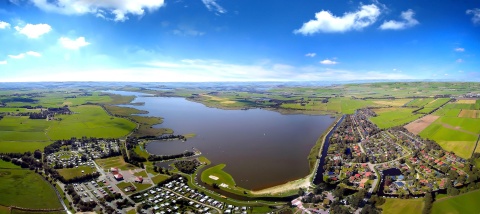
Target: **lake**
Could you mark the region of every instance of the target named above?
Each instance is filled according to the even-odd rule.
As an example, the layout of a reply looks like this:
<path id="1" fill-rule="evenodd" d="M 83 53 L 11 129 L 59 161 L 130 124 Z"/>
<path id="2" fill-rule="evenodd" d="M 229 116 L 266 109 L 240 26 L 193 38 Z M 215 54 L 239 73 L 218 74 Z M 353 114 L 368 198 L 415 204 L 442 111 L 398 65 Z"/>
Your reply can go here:
<path id="1" fill-rule="evenodd" d="M 277 112 L 260 109 L 240 110 L 225 110 L 207 107 L 202 104 L 189 101 L 183 98 L 149 97 L 143 97 L 136 93 L 137 97 L 133 102 L 146 103 L 142 106 L 126 105 L 130 107 L 148 111 L 145 116 L 154 116 L 164 118 L 164 122 L 155 127 L 170 128 L 177 134 L 183 134 L 196 133 L 195 137 L 184 142 L 176 141 L 161 141 L 149 143 L 145 148 L 149 153 L 160 155 L 177 154 L 187 150 L 192 151 L 192 146 L 201 151 L 214 165 L 222 163 L 226 164 L 224 170 L 232 175 L 239 186 L 256 190 L 280 184 L 306 176 L 309 172 L 307 156 L 319 137 L 336 119 L 329 116 L 305 115 L 300 114 L 290 115 L 283 115 Z M 123 93 L 110 91 L 108 92 L 123 94 Z M 133 95 L 130 91 L 127 95 Z"/>

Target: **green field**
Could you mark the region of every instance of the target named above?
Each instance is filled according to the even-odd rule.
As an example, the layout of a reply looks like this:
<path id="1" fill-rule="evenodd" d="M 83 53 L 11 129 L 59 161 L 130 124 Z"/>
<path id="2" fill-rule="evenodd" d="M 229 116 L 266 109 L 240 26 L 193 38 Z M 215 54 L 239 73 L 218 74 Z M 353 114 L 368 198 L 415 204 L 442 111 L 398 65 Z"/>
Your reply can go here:
<path id="1" fill-rule="evenodd" d="M 480 192 L 479 190 L 471 192 L 454 197 L 449 198 L 445 198 L 434 202 L 432 210 L 432 214 L 456 214 L 454 213 L 463 214 L 476 214 L 480 213 Z"/>
<path id="2" fill-rule="evenodd" d="M 14 206 L 37 209 L 46 208 L 61 208 L 61 205 L 52 187 L 39 175 L 30 170 L 12 169 L 7 170 L 5 169 L 0 169 L 0 204 L 7 206 Z"/>
<path id="3" fill-rule="evenodd" d="M 5 152 L 20 152 L 33 151 L 37 149 L 41 150 L 53 140 L 66 139 L 73 137 L 81 138 L 83 136 L 109 138 L 117 138 L 125 136 L 129 133 L 136 127 L 135 123 L 123 118 L 110 117 L 100 106 L 84 105 L 83 106 L 73 107 L 70 109 L 75 113 L 71 115 L 60 115 L 56 117 L 62 120 L 49 121 L 38 119 L 30 119 L 26 116 L 19 117 L 17 116 L 6 116 L 0 120 L 0 151 Z"/>
<path id="4" fill-rule="evenodd" d="M 4 113 L 9 112 L 16 113 L 33 112 L 38 112 L 41 110 L 39 109 L 35 109 L 19 108 L 12 108 L 4 107 L 0 107 L 0 113 Z"/>
<path id="5" fill-rule="evenodd" d="M 414 114 L 412 113 L 413 109 L 409 108 L 382 108 L 378 109 L 374 109 L 374 110 L 377 115 L 376 117 L 371 117 L 370 120 L 380 128 L 387 128 L 404 125 L 408 123 L 417 119 L 424 115 L 418 114 Z"/>
<path id="6" fill-rule="evenodd" d="M 381 206 L 380 206 L 383 210 L 382 214 L 407 214 L 405 213 L 412 214 L 418 214 L 422 213 L 423 207 L 424 205 L 423 198 L 415 199 L 395 199 L 387 198 L 385 203 Z"/>
<path id="7" fill-rule="evenodd" d="M 154 184 L 157 184 L 169 178 L 171 176 L 165 175 L 160 174 L 154 177 L 152 177 L 152 180 Z"/>
<path id="8" fill-rule="evenodd" d="M 473 150 L 475 147 L 476 141 L 438 141 L 437 143 L 443 148 L 447 151 L 451 151 L 455 152 L 455 154 L 463 158 L 467 159 L 471 157 Z"/>
<path id="9" fill-rule="evenodd" d="M 86 174 L 90 174 L 97 171 L 95 167 L 93 168 L 89 166 L 80 166 L 77 168 L 69 168 L 59 169 L 57 170 L 62 177 L 68 180 L 73 178 L 75 177 L 79 177 Z M 84 173 L 81 172 L 84 171 Z"/>
<path id="10" fill-rule="evenodd" d="M 469 118 L 447 117 L 441 117 L 438 119 L 429 126 L 422 131 L 419 135 L 424 138 L 434 139 L 442 148 L 448 151 L 453 151 L 461 157 L 465 158 L 469 158 L 471 155 L 475 146 L 475 143 L 480 133 L 480 126 L 478 126 L 480 119 Z"/>
<path id="11" fill-rule="evenodd" d="M 462 109 L 452 109 L 443 107 L 443 108 L 440 109 L 434 112 L 433 115 L 439 116 L 452 117 L 457 117 L 459 114 L 461 110 Z"/>
<path id="12" fill-rule="evenodd" d="M 18 166 L 10 162 L 5 162 L 7 161 L 0 160 L 0 168 L 5 169 L 20 169 L 20 166 Z"/>
<path id="13" fill-rule="evenodd" d="M 234 187 L 236 184 L 232 176 L 223 170 L 223 168 L 227 165 L 223 164 L 219 164 L 219 165 L 214 166 L 203 171 L 201 176 L 201 180 L 206 183 L 209 184 L 216 183 L 219 185 L 223 183 L 226 184 L 231 187 Z M 216 180 L 213 179 L 208 176 L 215 176 L 219 178 Z"/>
<path id="14" fill-rule="evenodd" d="M 450 98 L 438 98 L 424 106 L 426 108 L 437 108 L 443 105 L 451 100 Z"/>
<path id="15" fill-rule="evenodd" d="M 303 106 L 299 103 L 290 103 L 282 104 L 281 107 L 287 109 L 303 110 L 312 111 L 318 111 L 326 113 L 331 112 L 329 113 L 334 113 L 351 114 L 355 112 L 355 110 L 366 107 L 370 107 L 387 106 L 385 105 L 376 103 L 370 100 L 365 100 L 345 98 L 330 98 L 327 104 L 320 101 L 310 101 Z"/>
<path id="16" fill-rule="evenodd" d="M 112 157 L 104 159 L 96 159 L 95 162 L 106 171 L 108 172 L 112 167 L 117 167 L 122 170 L 126 170 L 138 168 L 136 166 L 129 164 L 125 162 L 122 156 L 115 156 L 117 157 Z"/>
<path id="17" fill-rule="evenodd" d="M 8 116 L 0 120 L 0 141 L 25 141 L 29 142 L 36 141 L 44 141 L 44 142 L 49 140 L 44 131 L 51 125 L 45 120 L 36 120 L 30 119 L 26 116 L 20 117 Z"/>
<path id="18" fill-rule="evenodd" d="M 38 149 L 42 151 L 44 147 L 50 144 L 50 142 L 30 142 L 10 141 L 6 141 L 0 140 L 0 151 L 2 152 L 21 153 L 29 151 L 32 152 Z"/>
<path id="19" fill-rule="evenodd" d="M 72 107 L 71 111 L 76 112 L 71 115 L 66 115 L 58 116 L 63 119 L 60 121 L 50 121 L 53 123 L 47 132 L 49 137 L 54 140 L 61 139 L 69 139 L 72 137 L 76 137 L 80 138 L 83 136 L 95 137 L 114 138 L 122 137 L 128 134 L 136 127 L 135 123 L 123 118 L 110 117 L 100 106 L 96 106 L 84 105 L 85 106 Z"/>
<path id="20" fill-rule="evenodd" d="M 420 107 L 424 106 L 428 104 L 434 100 L 434 98 L 417 98 L 419 99 L 415 99 L 408 103 L 407 104 L 406 106 L 413 107 Z"/>

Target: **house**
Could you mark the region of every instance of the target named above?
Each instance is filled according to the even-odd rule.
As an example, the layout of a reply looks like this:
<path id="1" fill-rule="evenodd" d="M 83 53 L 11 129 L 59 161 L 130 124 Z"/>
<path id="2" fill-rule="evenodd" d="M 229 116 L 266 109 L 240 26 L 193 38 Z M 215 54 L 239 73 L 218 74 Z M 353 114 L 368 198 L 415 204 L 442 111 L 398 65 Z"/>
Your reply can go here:
<path id="1" fill-rule="evenodd" d="M 117 169 L 119 168 L 113 167 L 110 169 L 111 172 L 115 174 L 116 172 L 117 174 L 119 170 Z"/>
<path id="2" fill-rule="evenodd" d="M 141 176 L 139 176 L 135 178 L 135 182 L 140 183 L 144 182 L 143 181 L 143 177 Z"/>
<path id="3" fill-rule="evenodd" d="M 123 180 L 123 175 L 119 173 L 118 173 L 114 175 L 114 178 L 118 181 Z"/>

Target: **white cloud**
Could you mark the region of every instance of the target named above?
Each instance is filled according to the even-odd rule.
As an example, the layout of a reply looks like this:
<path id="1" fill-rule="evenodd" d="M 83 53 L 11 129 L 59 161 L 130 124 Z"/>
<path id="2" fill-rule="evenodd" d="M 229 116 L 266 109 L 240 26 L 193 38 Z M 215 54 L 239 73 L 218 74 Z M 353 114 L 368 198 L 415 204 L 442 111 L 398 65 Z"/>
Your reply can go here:
<path id="1" fill-rule="evenodd" d="M 65 48 L 69 49 L 76 50 L 82 47 L 89 45 L 90 43 L 86 41 L 84 37 L 78 37 L 77 39 L 73 40 L 69 38 L 65 37 L 61 37 L 59 40 L 60 44 Z"/>
<path id="2" fill-rule="evenodd" d="M 454 50 L 457 52 L 463 52 L 466 50 L 463 48 L 455 48 Z"/>
<path id="3" fill-rule="evenodd" d="M 217 0 L 202 0 L 202 1 L 209 11 L 214 11 L 219 13 L 223 13 L 221 14 L 228 12 L 215 1 Z"/>
<path id="4" fill-rule="evenodd" d="M 23 59 L 25 56 L 25 54 L 23 53 L 16 55 L 9 55 L 7 56 L 13 59 Z"/>
<path id="5" fill-rule="evenodd" d="M 38 38 L 44 34 L 45 34 L 51 31 L 52 29 L 50 25 L 46 24 L 28 24 L 23 27 L 17 26 L 15 28 L 20 34 L 24 34 L 25 35 L 29 38 Z"/>
<path id="6" fill-rule="evenodd" d="M 352 30 L 360 30 L 371 25 L 371 24 L 375 23 L 377 19 L 381 12 L 379 8 L 376 5 L 373 4 L 369 5 L 362 5 L 358 11 L 346 13 L 341 17 L 334 16 L 330 11 L 325 11 L 323 10 L 315 14 L 316 19 L 305 22 L 301 28 L 294 31 L 295 35 L 299 33 L 305 35 L 309 35 L 321 32 L 330 33 L 340 32 L 344 32 Z"/>
<path id="7" fill-rule="evenodd" d="M 10 24 L 6 22 L 2 21 L 0 21 L 0 29 L 3 29 L 10 28 Z"/>
<path id="8" fill-rule="evenodd" d="M 415 26 L 416 25 L 420 23 L 415 19 L 412 17 L 416 14 L 415 13 L 413 10 L 409 9 L 409 10 L 402 12 L 401 15 L 402 21 L 396 21 L 392 20 L 386 21 L 380 26 L 380 29 L 385 30 L 401 30 L 406 28 Z"/>
<path id="9" fill-rule="evenodd" d="M 305 55 L 305 56 L 310 57 L 315 57 L 316 55 L 316 53 L 308 53 L 306 54 Z"/>
<path id="10" fill-rule="evenodd" d="M 85 14 L 89 13 L 94 14 L 98 17 L 101 17 L 110 20 L 110 18 L 106 18 L 107 12 L 114 17 L 112 20 L 117 21 L 123 21 L 128 20 L 128 15 L 130 14 L 140 16 L 144 15 L 146 10 L 152 11 L 164 6 L 164 0 L 59 0 L 55 1 L 45 0 L 31 0 L 35 6 L 45 11 L 66 14 Z"/>
<path id="11" fill-rule="evenodd" d="M 480 24 L 480 8 L 473 8 L 475 9 L 470 9 L 466 11 L 466 14 L 471 15 L 473 15 L 472 19 L 471 19 L 474 24 Z"/>
<path id="12" fill-rule="evenodd" d="M 27 53 L 26 51 L 26 54 L 32 56 L 37 57 L 41 57 L 42 55 L 40 53 L 32 51 L 28 51 Z"/>
<path id="13" fill-rule="evenodd" d="M 332 60 L 326 59 L 319 62 L 322 64 L 327 65 L 334 65 L 339 63 L 337 62 Z"/>
<path id="14" fill-rule="evenodd" d="M 0 61 L 0 65 L 4 65 L 8 63 L 7 62 L 5 59 L 4 61 Z"/>
<path id="15" fill-rule="evenodd" d="M 21 53 L 17 55 L 8 55 L 9 58 L 16 59 L 21 59 L 25 58 L 25 56 L 29 55 L 27 56 L 41 57 L 41 54 L 37 52 L 33 51 L 29 51 L 25 53 Z"/>
<path id="16" fill-rule="evenodd" d="M 456 62 L 459 63 L 463 63 L 465 61 L 462 59 L 457 59 Z"/>

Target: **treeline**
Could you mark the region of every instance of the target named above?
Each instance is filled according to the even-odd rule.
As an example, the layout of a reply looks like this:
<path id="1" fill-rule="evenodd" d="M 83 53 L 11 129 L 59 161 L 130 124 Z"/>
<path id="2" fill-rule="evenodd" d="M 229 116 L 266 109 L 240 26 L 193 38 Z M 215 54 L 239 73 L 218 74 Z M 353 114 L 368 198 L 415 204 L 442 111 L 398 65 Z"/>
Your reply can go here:
<path id="1" fill-rule="evenodd" d="M 100 175 L 100 173 L 99 172 L 95 172 L 90 174 L 84 174 L 81 176 L 76 176 L 70 179 L 66 179 L 62 176 L 60 175 L 58 171 L 51 167 L 47 166 L 45 166 L 44 169 L 46 175 L 50 175 L 54 180 L 58 180 L 65 184 L 74 183 L 83 182 L 95 179 L 99 177 Z"/>
<path id="2" fill-rule="evenodd" d="M 201 165 L 201 164 L 198 160 L 194 159 L 190 160 L 186 160 L 176 161 L 174 164 L 175 167 L 182 172 L 188 174 L 193 174 L 197 168 L 197 167 Z"/>
<path id="3" fill-rule="evenodd" d="M 43 168 L 43 166 L 42 162 L 38 161 L 38 159 L 41 159 L 41 153 L 38 149 L 33 153 L 29 152 L 21 153 L 0 153 L 0 158 L 5 161 L 7 162 L 11 162 L 16 165 L 20 166 L 22 168 L 28 168 L 31 170 L 35 170 Z"/>
<path id="4" fill-rule="evenodd" d="M 49 108 L 46 110 L 42 110 L 39 112 L 30 112 L 29 115 L 29 119 L 45 119 L 49 117 L 52 117 L 57 114 L 70 114 L 72 113 L 68 107 L 66 106 L 58 108 Z"/>
<path id="5" fill-rule="evenodd" d="M 152 161 L 150 162 L 157 161 L 162 161 L 175 159 L 179 158 L 186 157 L 194 156 L 195 154 L 194 152 L 188 151 L 183 152 L 185 153 L 170 155 L 151 155 L 148 157 L 148 161 Z"/>
<path id="6" fill-rule="evenodd" d="M 177 139 L 185 141 L 188 139 L 185 136 L 181 135 L 175 135 L 171 134 L 169 135 L 164 135 L 158 136 L 148 135 L 140 137 L 139 138 L 139 139 L 154 140 L 164 140 Z"/>

